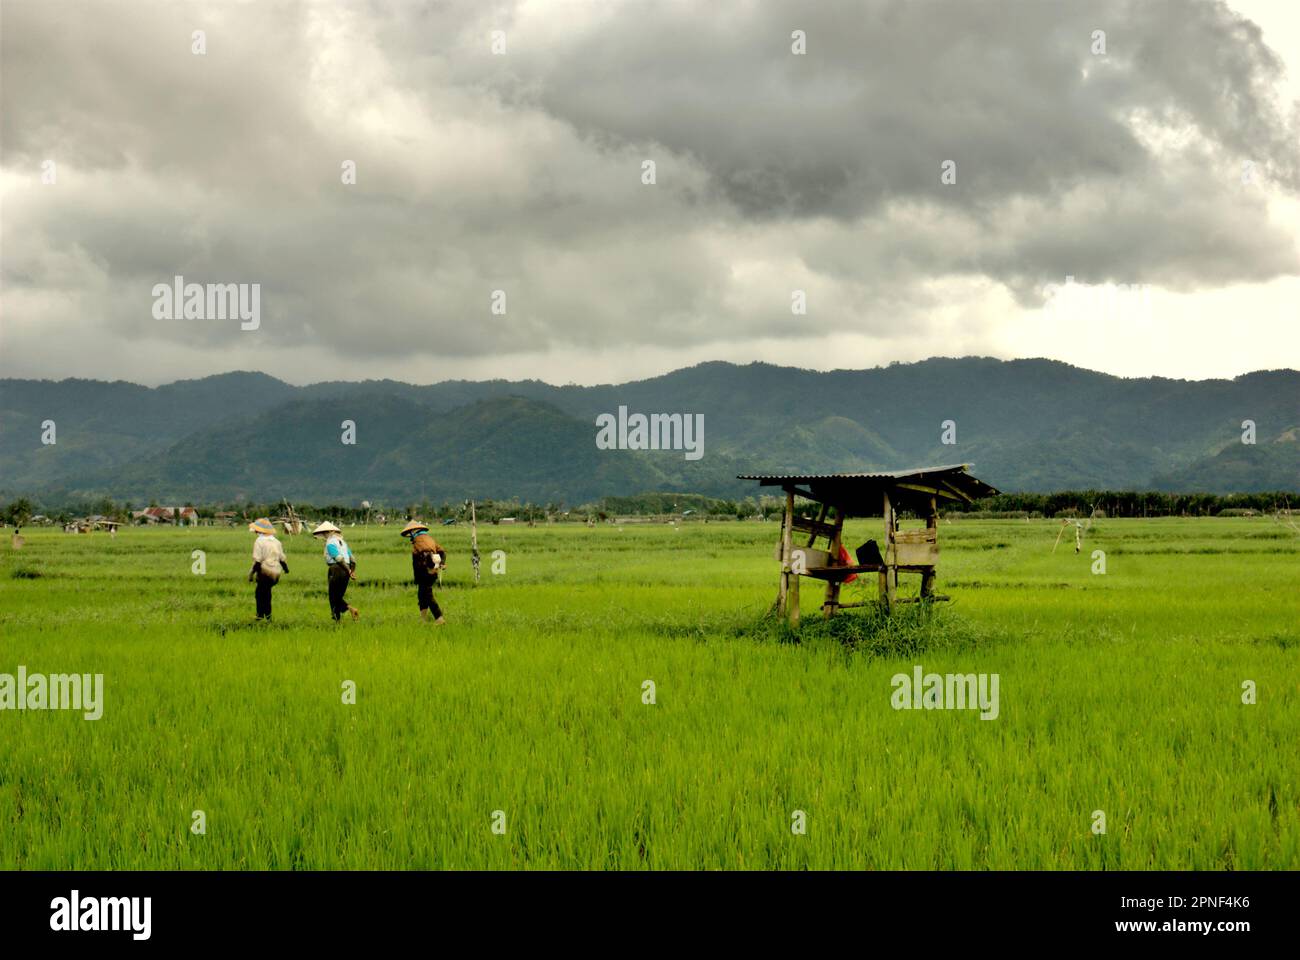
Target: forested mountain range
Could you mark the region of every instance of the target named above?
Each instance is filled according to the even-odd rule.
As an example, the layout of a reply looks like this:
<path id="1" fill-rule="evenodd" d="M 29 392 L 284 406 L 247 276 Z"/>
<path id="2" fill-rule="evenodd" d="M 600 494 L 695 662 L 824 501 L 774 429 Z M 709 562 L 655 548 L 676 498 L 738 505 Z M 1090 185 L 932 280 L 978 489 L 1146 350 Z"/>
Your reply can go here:
<path id="1" fill-rule="evenodd" d="M 344 503 L 362 499 L 451 500 L 486 497 L 574 503 L 659 489 L 735 497 L 756 491 L 736 473 L 857 471 L 968 461 L 978 476 L 1004 491 L 1155 489 L 1217 493 L 1300 489 L 1300 371 L 1262 371 L 1227 380 L 1124 379 L 1042 359 L 1009 361 L 970 357 L 823 373 L 764 364 L 708 363 L 621 385 L 555 386 L 539 381 L 447 381 L 426 386 L 378 380 L 291 385 L 261 373 L 238 372 L 150 388 L 124 382 L 0 380 L 0 493 L 42 498 L 103 496 L 157 502 L 292 499 Z M 628 413 L 704 415 L 703 452 L 697 460 L 679 450 L 598 449 L 597 417 L 617 413 L 621 405 Z M 1243 421 L 1253 421 L 1255 444 L 1243 443 Z M 345 420 L 354 424 L 354 443 L 344 443 Z"/>

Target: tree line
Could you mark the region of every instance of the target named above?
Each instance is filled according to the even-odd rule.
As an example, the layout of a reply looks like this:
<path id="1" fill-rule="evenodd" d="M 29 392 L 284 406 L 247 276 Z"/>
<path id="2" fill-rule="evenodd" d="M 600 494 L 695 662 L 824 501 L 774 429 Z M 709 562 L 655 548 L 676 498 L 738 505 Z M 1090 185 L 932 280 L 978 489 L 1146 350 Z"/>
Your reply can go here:
<path id="1" fill-rule="evenodd" d="M 1049 493 L 1004 493 L 967 504 L 946 504 L 941 512 L 975 515 L 1088 516 L 1094 511 L 1109 517 L 1214 516 L 1218 515 L 1269 514 L 1300 505 L 1294 492 L 1220 494 L 1143 491 L 1078 490 Z M 516 499 L 474 501 L 477 521 L 492 524 L 510 517 L 519 522 L 601 521 L 624 516 L 658 516 L 708 520 L 779 519 L 785 506 L 783 495 L 759 495 L 732 500 L 687 493 L 648 493 L 634 496 L 613 496 L 569 508 L 562 502 L 533 503 Z M 351 523 L 404 522 L 412 517 L 431 522 L 468 522 L 470 501 L 423 502 L 359 505 L 294 503 L 293 508 L 301 518 Z M 59 524 L 94 515 L 129 524 L 138 507 L 130 502 L 118 503 L 109 498 L 67 502 L 47 507 L 24 496 L 0 501 L 0 517 L 6 525 L 24 525 L 39 515 Z M 289 505 L 283 501 L 196 505 L 190 502 L 165 504 L 177 507 L 193 507 L 201 521 L 209 523 L 239 523 L 262 517 L 285 517 Z M 800 501 L 799 513 L 813 513 L 815 505 Z"/>
<path id="2" fill-rule="evenodd" d="M 1080 490 L 1041 494 L 1031 493 L 1004 493 L 969 504 L 949 508 L 949 512 L 1015 512 L 1052 517 L 1065 514 L 1088 516 L 1094 509 L 1109 517 L 1212 516 L 1223 514 L 1268 513 L 1287 509 L 1300 499 L 1294 492 L 1282 491 L 1259 493 L 1214 494 L 1208 493 L 1170 493 L 1155 491 Z"/>

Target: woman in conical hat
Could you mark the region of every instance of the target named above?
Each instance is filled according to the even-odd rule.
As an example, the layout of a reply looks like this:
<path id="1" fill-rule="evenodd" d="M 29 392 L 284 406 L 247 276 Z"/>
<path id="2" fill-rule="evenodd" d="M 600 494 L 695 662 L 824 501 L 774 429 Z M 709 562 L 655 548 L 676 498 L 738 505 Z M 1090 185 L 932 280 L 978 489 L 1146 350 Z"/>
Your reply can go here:
<path id="1" fill-rule="evenodd" d="M 344 612 L 350 613 L 354 621 L 359 618 L 359 611 L 347 603 L 344 598 L 350 580 L 354 578 L 355 562 L 352 553 L 338 527 L 326 521 L 318 525 L 312 535 L 323 538 L 325 543 L 324 556 L 327 567 L 327 584 L 331 615 L 335 621 L 339 621 Z"/>
<path id="2" fill-rule="evenodd" d="M 400 533 L 411 541 L 413 574 L 417 589 L 417 599 L 421 615 L 426 621 L 432 618 L 436 625 L 443 625 L 445 621 L 441 610 L 433 594 L 433 586 L 437 579 L 439 570 L 445 565 L 446 551 L 430 536 L 428 525 L 418 520 L 411 520 Z"/>
<path id="3" fill-rule="evenodd" d="M 271 591 L 283 573 L 290 572 L 283 547 L 276 537 L 274 527 L 267 518 L 260 518 L 249 524 L 249 530 L 257 534 L 252 551 L 253 564 L 249 574 L 249 580 L 256 583 L 255 596 L 257 619 L 270 621 L 272 612 Z"/>

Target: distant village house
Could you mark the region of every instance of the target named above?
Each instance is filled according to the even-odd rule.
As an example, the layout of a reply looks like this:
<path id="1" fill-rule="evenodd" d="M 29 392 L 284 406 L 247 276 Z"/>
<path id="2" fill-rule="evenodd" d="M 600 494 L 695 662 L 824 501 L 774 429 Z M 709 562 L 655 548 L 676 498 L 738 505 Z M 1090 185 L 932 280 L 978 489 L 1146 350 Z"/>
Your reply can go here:
<path id="1" fill-rule="evenodd" d="M 153 506 L 138 511 L 134 511 L 132 515 L 134 522 L 141 525 L 164 524 L 172 524 L 190 526 L 197 525 L 199 520 L 197 510 L 192 507 L 165 507 Z"/>

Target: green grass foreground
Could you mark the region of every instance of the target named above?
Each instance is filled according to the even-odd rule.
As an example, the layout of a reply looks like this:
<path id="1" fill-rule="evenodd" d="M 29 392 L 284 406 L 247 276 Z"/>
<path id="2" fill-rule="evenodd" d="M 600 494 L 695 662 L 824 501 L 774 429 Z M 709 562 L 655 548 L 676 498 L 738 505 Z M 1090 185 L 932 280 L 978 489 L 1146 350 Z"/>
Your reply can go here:
<path id="1" fill-rule="evenodd" d="M 407 552 L 394 527 L 344 530 L 358 558 L 360 624 L 330 622 L 319 542 L 283 536 L 292 571 L 275 590 L 275 623 L 256 626 L 247 572 L 253 536 L 237 529 L 125 530 L 116 538 L 28 529 L 22 551 L 0 545 L 0 673 L 103 673 L 106 706 L 97 722 L 73 712 L 0 711 L 0 867 L 29 869 L 570 868 L 1300 869 L 1300 535 L 1267 519 L 1102 520 L 1077 556 L 1052 521 L 962 521 L 941 524 L 939 589 L 955 601 L 884 623 L 858 610 L 822 624 L 814 582 L 804 581 L 800 642 L 762 615 L 776 594 L 775 523 L 482 527 L 483 584 L 471 586 L 467 528 L 436 530 L 451 553 L 443 629 L 419 621 Z M 919 664 L 928 672 L 999 673 L 1001 715 L 990 721 L 969 710 L 893 710 L 891 677 Z M 848 543 L 878 536 L 876 522 L 852 522 Z M 192 574 L 192 550 L 206 550 L 206 575 Z M 1091 550 L 1105 550 L 1107 573 L 1092 574 Z M 193 810 L 207 814 L 206 835 L 190 833 Z M 506 573 L 491 573 L 493 550 L 505 551 Z M 1258 703 L 1242 704 L 1245 680 L 1256 682 Z M 356 683 L 357 704 L 343 704 L 343 682 Z M 1105 811 L 1107 833 L 1092 833 L 1095 810 Z M 643 681 L 655 682 L 656 704 L 643 704 Z M 806 834 L 791 832 L 795 810 L 806 814 Z M 505 833 L 493 833 L 493 811 L 504 811 Z M 870 596 L 875 582 L 845 592 Z"/>

